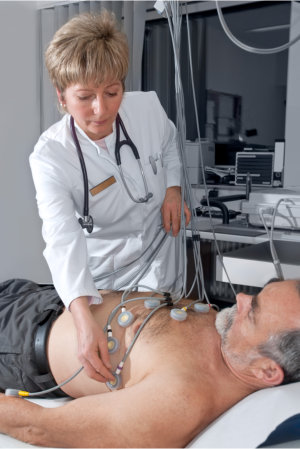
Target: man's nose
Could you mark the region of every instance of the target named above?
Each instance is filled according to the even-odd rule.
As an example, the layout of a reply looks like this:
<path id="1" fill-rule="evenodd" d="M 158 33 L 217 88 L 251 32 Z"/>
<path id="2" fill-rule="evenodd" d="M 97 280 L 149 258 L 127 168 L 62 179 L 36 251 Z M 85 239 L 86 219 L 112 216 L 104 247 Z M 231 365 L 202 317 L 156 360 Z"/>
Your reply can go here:
<path id="1" fill-rule="evenodd" d="M 248 313 L 249 309 L 250 309 L 252 300 L 252 297 L 253 296 L 242 293 L 238 293 L 236 296 L 237 309 L 238 313 Z"/>

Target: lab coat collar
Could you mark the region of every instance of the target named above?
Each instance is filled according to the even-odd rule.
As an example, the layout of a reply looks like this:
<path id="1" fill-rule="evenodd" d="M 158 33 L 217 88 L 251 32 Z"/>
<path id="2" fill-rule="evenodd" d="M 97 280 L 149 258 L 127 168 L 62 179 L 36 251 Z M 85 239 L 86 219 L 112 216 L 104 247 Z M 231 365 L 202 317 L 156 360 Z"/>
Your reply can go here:
<path id="1" fill-rule="evenodd" d="M 114 120 L 113 125 L 113 132 L 104 138 L 109 154 L 113 156 L 114 154 L 114 149 L 116 137 L 116 125 Z M 101 151 L 98 145 L 91 139 L 88 136 L 78 125 L 74 119 L 75 129 L 76 127 L 76 132 L 81 135 L 84 140 L 87 141 L 93 145 L 93 146 L 96 150 L 99 156 Z M 68 114 L 68 122 L 70 125 L 70 114 Z"/>

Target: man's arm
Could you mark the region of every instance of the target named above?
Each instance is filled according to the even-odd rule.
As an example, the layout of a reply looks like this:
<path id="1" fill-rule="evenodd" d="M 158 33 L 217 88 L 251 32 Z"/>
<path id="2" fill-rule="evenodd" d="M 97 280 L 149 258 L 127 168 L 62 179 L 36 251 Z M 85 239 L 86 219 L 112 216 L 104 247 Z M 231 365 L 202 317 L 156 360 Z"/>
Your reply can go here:
<path id="1" fill-rule="evenodd" d="M 166 376 L 165 382 L 159 374 L 149 376 L 137 385 L 114 392 L 91 396 L 73 400 L 58 408 L 44 408 L 22 399 L 0 396 L 0 432 L 7 434 L 15 438 L 35 445 L 53 447 L 160 447 L 183 447 L 193 438 L 196 428 L 199 432 L 199 417 L 192 397 L 183 397 L 181 385 L 177 385 L 176 379 L 170 381 L 170 376 Z"/>

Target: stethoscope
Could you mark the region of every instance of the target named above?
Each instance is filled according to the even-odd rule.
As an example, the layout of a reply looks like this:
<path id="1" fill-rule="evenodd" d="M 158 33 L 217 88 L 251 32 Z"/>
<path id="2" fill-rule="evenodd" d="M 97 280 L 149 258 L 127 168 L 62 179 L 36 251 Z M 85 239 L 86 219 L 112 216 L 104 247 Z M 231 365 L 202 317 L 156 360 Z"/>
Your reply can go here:
<path id="1" fill-rule="evenodd" d="M 148 202 L 149 199 L 153 197 L 153 194 L 149 191 L 143 168 L 140 161 L 140 157 L 137 149 L 127 133 L 125 126 L 119 114 L 117 114 L 116 121 L 116 132 L 115 155 L 121 178 L 127 193 L 134 203 L 143 203 Z M 143 181 L 146 196 L 138 198 L 134 198 L 130 191 L 124 176 L 121 164 L 120 150 L 123 145 L 129 146 L 133 153 L 136 160 L 137 160 Z M 86 167 L 80 144 L 75 129 L 74 119 L 71 115 L 70 120 L 70 124 L 72 137 L 75 144 L 80 163 L 83 176 L 84 194 L 83 219 L 81 216 L 78 220 L 82 228 L 87 230 L 88 233 L 91 233 L 93 229 L 93 219 L 89 212 L 88 179 Z M 126 139 L 120 140 L 120 128 L 121 128 Z"/>

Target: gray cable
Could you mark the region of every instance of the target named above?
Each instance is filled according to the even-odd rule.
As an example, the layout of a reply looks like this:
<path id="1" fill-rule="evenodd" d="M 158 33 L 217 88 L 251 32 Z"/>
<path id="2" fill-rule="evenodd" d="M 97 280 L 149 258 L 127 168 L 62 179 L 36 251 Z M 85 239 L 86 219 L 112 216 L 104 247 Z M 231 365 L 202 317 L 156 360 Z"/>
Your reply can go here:
<path id="1" fill-rule="evenodd" d="M 272 54 L 280 52 L 286 50 L 300 39 L 300 35 L 298 35 L 293 39 L 285 44 L 277 47 L 267 49 L 259 48 L 252 47 L 243 43 L 234 36 L 229 29 L 226 23 L 218 0 L 216 0 L 216 6 L 219 19 L 222 27 L 225 33 L 232 42 L 242 49 L 249 52 L 259 54 Z"/>
<path id="2" fill-rule="evenodd" d="M 157 234 L 154 237 L 148 246 L 142 253 L 142 254 L 132 261 L 125 265 L 109 273 L 105 273 L 96 277 L 93 279 L 95 283 L 96 282 L 119 273 L 119 272 L 128 268 L 132 265 L 133 265 L 145 255 L 149 249 L 154 243 L 158 237 L 160 233 L 163 229 L 164 228 L 160 227 Z"/>

